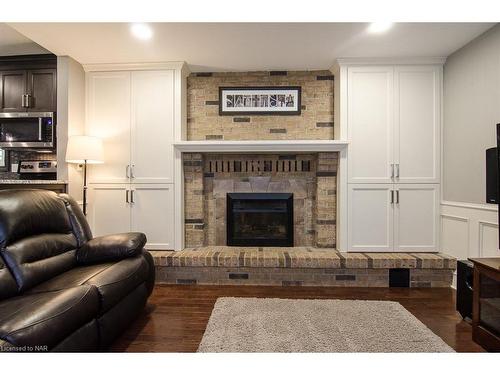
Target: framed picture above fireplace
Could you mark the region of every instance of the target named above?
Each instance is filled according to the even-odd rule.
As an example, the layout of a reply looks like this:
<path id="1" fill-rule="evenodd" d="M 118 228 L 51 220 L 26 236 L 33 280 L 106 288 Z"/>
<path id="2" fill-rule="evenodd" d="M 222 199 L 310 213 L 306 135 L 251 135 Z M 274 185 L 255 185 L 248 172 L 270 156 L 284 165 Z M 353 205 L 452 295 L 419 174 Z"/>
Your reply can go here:
<path id="1" fill-rule="evenodd" d="M 240 115 L 301 115 L 301 86 L 277 86 L 275 87 L 219 87 L 219 114 L 231 116 Z"/>

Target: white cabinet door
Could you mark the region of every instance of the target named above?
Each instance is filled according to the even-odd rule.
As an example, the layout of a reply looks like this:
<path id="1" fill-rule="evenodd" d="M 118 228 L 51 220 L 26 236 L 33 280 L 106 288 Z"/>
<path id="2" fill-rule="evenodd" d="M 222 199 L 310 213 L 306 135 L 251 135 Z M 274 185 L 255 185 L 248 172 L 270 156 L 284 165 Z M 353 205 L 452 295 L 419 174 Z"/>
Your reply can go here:
<path id="1" fill-rule="evenodd" d="M 395 157 L 394 161 L 397 165 L 395 176 L 395 181 L 401 183 L 438 183 L 440 178 L 440 126 L 441 68 L 434 66 L 403 66 L 395 68 L 394 79 L 395 121 L 394 125 L 395 141 Z"/>
<path id="2" fill-rule="evenodd" d="M 383 67 L 352 67 L 348 69 L 348 125 L 349 153 L 348 174 L 350 183 L 389 183 L 393 181 L 391 177 L 393 157 L 393 67 Z"/>
<path id="3" fill-rule="evenodd" d="M 89 182 L 114 183 L 128 183 L 126 167 L 130 164 L 130 72 L 89 72 L 87 76 L 87 109 L 86 134 L 103 138 L 104 148 L 104 163 L 93 166 L 89 178 Z"/>
<path id="4" fill-rule="evenodd" d="M 132 135 L 131 160 L 133 171 L 131 182 L 136 183 L 173 183 L 173 148 L 172 144 L 174 137 L 174 73 L 171 69 L 162 71 L 145 71 L 132 73 Z"/>
<path id="5" fill-rule="evenodd" d="M 376 251 L 385 252 L 393 250 L 393 205 L 390 200 L 394 184 L 349 184 L 348 209 L 348 227 L 349 251 Z"/>
<path id="6" fill-rule="evenodd" d="M 438 244 L 439 196 L 439 185 L 427 184 L 402 184 L 394 186 L 396 190 L 395 209 L 395 251 L 438 251 Z"/>
<path id="7" fill-rule="evenodd" d="M 158 184 L 140 184 L 136 185 L 132 185 L 131 212 L 131 227 L 133 231 L 145 232 L 148 240 L 146 248 L 154 250 L 166 250 L 173 249 L 174 243 L 174 184 L 168 184 L 164 185 Z"/>
<path id="8" fill-rule="evenodd" d="M 88 220 L 95 237 L 109 234 L 130 232 L 130 205 L 127 201 L 127 192 L 130 185 L 126 184 L 91 184 L 89 187 L 89 201 Z"/>

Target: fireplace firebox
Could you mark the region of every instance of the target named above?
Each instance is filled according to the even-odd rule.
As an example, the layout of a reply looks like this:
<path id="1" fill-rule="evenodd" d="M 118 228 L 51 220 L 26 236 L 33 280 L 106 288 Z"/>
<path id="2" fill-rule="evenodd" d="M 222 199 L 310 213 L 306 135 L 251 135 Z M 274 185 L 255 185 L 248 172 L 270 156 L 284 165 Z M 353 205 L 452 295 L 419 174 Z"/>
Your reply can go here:
<path id="1" fill-rule="evenodd" d="M 227 193 L 227 246 L 277 246 L 290 247 L 294 245 L 293 230 L 293 193 Z"/>

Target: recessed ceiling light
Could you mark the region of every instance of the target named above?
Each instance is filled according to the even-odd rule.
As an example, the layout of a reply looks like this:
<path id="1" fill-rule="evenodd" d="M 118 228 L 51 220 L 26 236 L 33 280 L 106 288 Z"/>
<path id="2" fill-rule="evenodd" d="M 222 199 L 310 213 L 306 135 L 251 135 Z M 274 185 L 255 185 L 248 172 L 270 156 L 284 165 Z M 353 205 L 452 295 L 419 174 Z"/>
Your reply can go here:
<path id="1" fill-rule="evenodd" d="M 393 23 L 391 22 L 372 22 L 368 28 L 368 31 L 371 33 L 381 33 L 386 31 L 390 29 L 393 25 Z"/>
<path id="2" fill-rule="evenodd" d="M 131 33 L 137 38 L 141 40 L 147 40 L 151 39 L 153 35 L 153 31 L 151 27 L 148 25 L 144 23 L 136 23 L 131 25 Z"/>

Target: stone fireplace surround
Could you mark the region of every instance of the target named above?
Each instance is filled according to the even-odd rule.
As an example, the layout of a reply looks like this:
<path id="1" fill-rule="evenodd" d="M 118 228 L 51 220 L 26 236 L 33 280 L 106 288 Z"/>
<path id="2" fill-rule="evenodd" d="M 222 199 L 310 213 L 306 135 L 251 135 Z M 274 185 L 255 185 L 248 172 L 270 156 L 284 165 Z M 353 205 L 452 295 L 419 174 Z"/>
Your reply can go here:
<path id="1" fill-rule="evenodd" d="M 336 248 L 336 187 L 338 160 L 338 152 L 320 152 L 316 153 L 268 153 L 264 154 L 208 153 L 183 153 L 184 187 L 185 247 L 218 246 L 226 245 L 226 194 L 233 192 L 281 192 L 294 194 L 294 246 L 307 246 L 329 248 Z"/>

